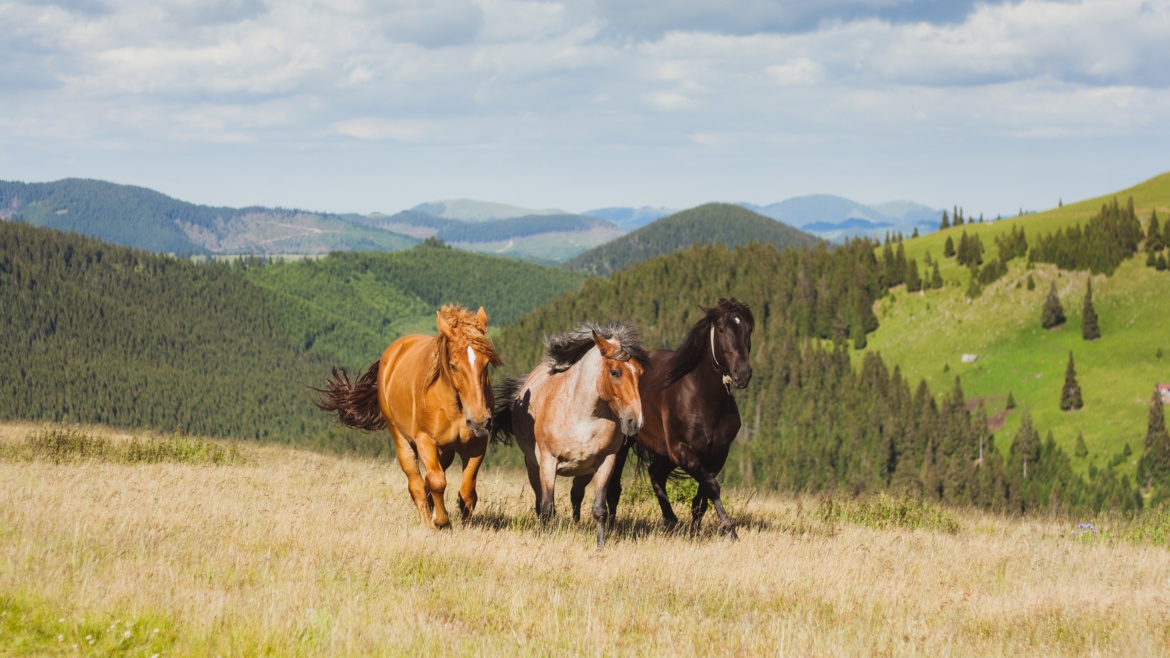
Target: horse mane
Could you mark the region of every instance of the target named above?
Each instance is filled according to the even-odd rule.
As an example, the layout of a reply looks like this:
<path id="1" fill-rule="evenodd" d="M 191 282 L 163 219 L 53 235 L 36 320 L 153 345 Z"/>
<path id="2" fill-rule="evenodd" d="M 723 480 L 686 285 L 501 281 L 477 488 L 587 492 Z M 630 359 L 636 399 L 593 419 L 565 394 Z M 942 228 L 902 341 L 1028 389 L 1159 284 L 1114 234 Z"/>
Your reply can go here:
<path id="1" fill-rule="evenodd" d="M 649 354 L 642 345 L 634 327 L 629 324 L 612 320 L 601 326 L 586 322 L 571 331 L 548 336 L 545 341 L 545 358 L 553 372 L 563 372 L 579 361 L 596 343 L 593 337 L 593 331 L 607 340 L 616 340 L 620 342 L 621 349 L 614 358 L 620 361 L 633 359 L 645 366 L 649 366 Z"/>
<path id="2" fill-rule="evenodd" d="M 747 323 L 749 329 L 754 328 L 754 317 L 747 305 L 735 299 L 720 298 L 715 306 L 711 308 L 699 307 L 705 313 L 704 317 L 694 324 L 683 342 L 669 359 L 667 366 L 666 386 L 672 385 L 697 367 L 701 359 L 711 351 L 710 342 L 710 329 L 721 318 L 738 314 Z"/>
<path id="3" fill-rule="evenodd" d="M 438 313 L 450 327 L 456 339 L 462 340 L 463 345 L 456 345 L 456 349 L 461 349 L 466 346 L 471 346 L 476 352 L 484 354 L 492 366 L 502 366 L 503 362 L 491 341 L 486 336 L 487 328 L 480 323 L 476 314 L 457 304 L 449 304 L 442 307 Z M 442 331 L 437 331 L 432 340 L 431 359 L 424 378 L 427 388 L 435 384 L 445 370 L 443 363 L 449 353 L 451 339 Z"/>

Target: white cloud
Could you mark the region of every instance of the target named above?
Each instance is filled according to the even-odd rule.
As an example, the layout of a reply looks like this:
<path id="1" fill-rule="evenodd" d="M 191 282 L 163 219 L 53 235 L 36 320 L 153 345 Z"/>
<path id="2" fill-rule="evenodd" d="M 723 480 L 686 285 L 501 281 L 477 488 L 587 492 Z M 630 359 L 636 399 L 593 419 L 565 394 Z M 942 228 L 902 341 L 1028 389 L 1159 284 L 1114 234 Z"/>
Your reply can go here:
<path id="1" fill-rule="evenodd" d="M 1009 4 L 941 3 L 924 0 L 854 0 L 738 3 L 497 0 L 289 0 L 121 0 L 36 3 L 29 0 L 0 3 L 0 151 L 18 163 L 23 149 L 101 150 L 116 142 L 125 154 L 174 141 L 186 145 L 236 143 L 313 153 L 378 146 L 437 146 L 436 156 L 467 163 L 491 155 L 517 163 L 513 174 L 548 176 L 560 166 L 597 170 L 583 154 L 623 148 L 663 158 L 663 167 L 684 166 L 678 148 L 705 149 L 768 167 L 771 150 L 792 158 L 824 145 L 878 142 L 928 151 L 944 139 L 956 150 L 992 139 L 1057 140 L 1167 136 L 1170 100 L 1170 0 L 1023 0 Z M 0 174 L 21 179 L 20 171 L 6 165 Z"/>

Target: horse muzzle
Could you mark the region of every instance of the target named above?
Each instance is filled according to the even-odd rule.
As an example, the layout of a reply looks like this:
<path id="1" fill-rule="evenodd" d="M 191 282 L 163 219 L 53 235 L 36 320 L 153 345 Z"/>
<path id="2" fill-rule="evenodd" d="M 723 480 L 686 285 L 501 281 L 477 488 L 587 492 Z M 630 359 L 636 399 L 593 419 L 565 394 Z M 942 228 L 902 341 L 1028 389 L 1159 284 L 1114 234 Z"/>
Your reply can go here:
<path id="1" fill-rule="evenodd" d="M 732 384 L 736 389 L 743 389 L 747 387 L 752 377 L 752 372 L 751 368 L 748 368 L 738 371 L 731 376 Z"/>
<path id="2" fill-rule="evenodd" d="M 640 417 L 632 417 L 630 418 L 623 418 L 621 421 L 621 428 L 624 435 L 632 437 L 636 435 L 641 429 L 643 425 L 643 419 Z"/>
<path id="3" fill-rule="evenodd" d="M 491 416 L 488 416 L 483 422 L 476 422 L 469 418 L 466 419 L 466 424 L 475 436 L 479 438 L 486 438 L 489 434 L 493 426 L 493 420 Z"/>

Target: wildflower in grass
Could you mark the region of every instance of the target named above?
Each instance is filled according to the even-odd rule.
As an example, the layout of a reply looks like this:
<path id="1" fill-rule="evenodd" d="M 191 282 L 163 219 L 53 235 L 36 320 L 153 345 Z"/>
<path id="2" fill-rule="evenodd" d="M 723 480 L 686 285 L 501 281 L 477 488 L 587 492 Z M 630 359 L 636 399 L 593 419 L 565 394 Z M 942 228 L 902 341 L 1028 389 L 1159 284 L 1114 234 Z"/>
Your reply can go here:
<path id="1" fill-rule="evenodd" d="M 1092 523 L 1086 523 L 1079 523 L 1077 527 L 1073 532 L 1074 536 L 1082 537 L 1099 533 L 1098 531 Z"/>
<path id="2" fill-rule="evenodd" d="M 132 634 L 131 631 L 127 630 L 123 632 L 123 638 L 130 638 Z"/>

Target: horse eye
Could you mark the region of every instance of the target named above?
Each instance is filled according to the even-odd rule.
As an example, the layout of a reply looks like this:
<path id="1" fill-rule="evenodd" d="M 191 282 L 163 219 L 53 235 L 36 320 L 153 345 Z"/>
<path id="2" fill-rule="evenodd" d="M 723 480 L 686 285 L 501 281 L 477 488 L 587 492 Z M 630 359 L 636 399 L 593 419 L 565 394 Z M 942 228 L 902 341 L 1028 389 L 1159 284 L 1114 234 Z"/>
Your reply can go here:
<path id="1" fill-rule="evenodd" d="M 620 370 L 615 369 L 611 369 L 610 372 L 611 376 L 612 376 L 616 378 L 620 378 L 621 373 Z"/>
<path id="2" fill-rule="evenodd" d="M 455 363 L 454 362 L 450 362 L 449 364 L 449 368 L 453 371 L 457 370 L 457 367 Z"/>

